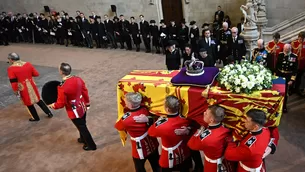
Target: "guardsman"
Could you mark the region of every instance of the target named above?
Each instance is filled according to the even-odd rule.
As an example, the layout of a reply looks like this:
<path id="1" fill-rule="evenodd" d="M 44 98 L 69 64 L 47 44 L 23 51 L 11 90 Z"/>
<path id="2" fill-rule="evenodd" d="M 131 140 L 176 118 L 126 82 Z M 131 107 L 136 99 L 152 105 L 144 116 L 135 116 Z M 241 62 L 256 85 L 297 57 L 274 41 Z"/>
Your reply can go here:
<path id="1" fill-rule="evenodd" d="M 150 126 L 154 123 L 154 119 L 149 113 L 146 107 L 142 106 L 141 107 L 142 97 L 140 93 L 129 92 L 125 96 L 125 101 L 126 105 L 129 110 L 123 116 L 120 120 L 115 123 L 115 128 L 120 131 L 127 131 L 131 138 L 132 151 L 132 155 L 136 172 L 145 172 L 145 163 L 147 159 L 149 161 L 154 172 L 159 172 L 160 167 L 158 162 L 159 158 L 158 148 L 159 144 L 156 137 L 152 137 L 148 135 L 148 130 Z"/>
<path id="2" fill-rule="evenodd" d="M 39 121 L 40 119 L 34 106 L 34 104 L 38 104 L 41 109 L 47 114 L 50 119 L 54 116 L 45 104 L 40 98 L 39 92 L 37 87 L 34 81 L 33 77 L 38 77 L 39 75 L 38 71 L 28 62 L 25 62 L 21 61 L 19 55 L 15 53 L 10 53 L 8 56 L 9 63 L 12 65 L 7 69 L 8 76 L 13 90 L 16 96 L 20 97 L 23 103 L 27 107 L 32 118 L 29 119 L 29 121 Z"/>
<path id="3" fill-rule="evenodd" d="M 204 171 L 213 172 L 217 172 L 220 167 L 221 169 L 223 154 L 227 144 L 227 140 L 230 136 L 231 131 L 223 126 L 221 123 L 225 115 L 225 112 L 223 108 L 217 105 L 212 105 L 204 112 L 203 121 L 209 125 L 207 126 L 202 126 L 200 130 L 195 133 L 188 142 L 189 147 L 194 150 L 200 150 L 204 152 Z"/>
<path id="4" fill-rule="evenodd" d="M 305 32 L 300 32 L 298 35 L 298 39 L 294 41 L 291 43 L 292 51 L 292 52 L 298 56 L 298 72 L 295 84 L 295 89 L 293 90 L 301 91 L 303 88 L 299 88 L 304 79 L 302 78 L 305 70 Z M 300 90 L 298 89 L 302 89 Z"/>
<path id="5" fill-rule="evenodd" d="M 266 49 L 271 55 L 271 60 L 272 58 L 271 62 L 270 67 L 272 70 L 273 71 L 275 71 L 276 64 L 277 60 L 277 58 L 280 52 L 283 52 L 284 43 L 280 41 L 280 35 L 277 31 L 273 36 L 273 40 L 267 43 L 269 44 L 266 45 Z"/>
<path id="6" fill-rule="evenodd" d="M 238 161 L 238 165 L 235 171 L 238 172 L 261 172 L 265 171 L 263 168 L 263 157 L 266 149 L 270 141 L 270 131 L 266 128 L 262 127 L 266 124 L 266 114 L 262 110 L 252 109 L 247 112 L 244 121 L 245 128 L 250 132 L 240 142 L 236 142 L 230 141 L 225 151 L 224 158 L 230 161 Z"/>
<path id="7" fill-rule="evenodd" d="M 222 61 L 225 66 L 226 64 L 226 59 L 230 53 L 229 50 L 228 42 L 229 40 L 232 36 L 231 30 L 229 29 L 228 24 L 227 22 L 223 22 L 222 27 L 223 28 L 218 31 L 218 37 L 217 37 L 219 41 L 219 57 L 218 61 L 220 65 L 221 61 Z"/>
<path id="8" fill-rule="evenodd" d="M 69 64 L 65 63 L 61 63 L 59 67 L 59 72 L 63 79 L 63 80 L 60 86 L 58 86 L 58 96 L 56 102 L 49 105 L 48 106 L 53 109 L 59 109 L 65 107 L 67 112 L 68 116 L 74 124 L 78 130 L 81 137 L 77 139 L 78 142 L 84 144 L 83 149 L 86 151 L 92 150 L 96 150 L 96 145 L 92 138 L 92 137 L 87 127 L 86 122 L 86 111 L 90 108 L 90 104 L 88 92 L 87 88 L 83 80 L 79 77 L 71 75 L 72 68 Z"/>
<path id="9" fill-rule="evenodd" d="M 287 102 L 289 89 L 293 84 L 296 79 L 296 77 L 298 70 L 298 56 L 295 54 L 291 52 L 291 45 L 289 44 L 285 44 L 284 46 L 284 50 L 283 52 L 279 54 L 276 66 L 276 72 L 275 72 L 277 76 L 284 77 L 286 80 L 286 90 L 284 102 L 283 111 L 285 114 L 287 111 Z"/>
<path id="10" fill-rule="evenodd" d="M 190 151 L 187 145 L 187 141 L 189 137 L 185 135 L 176 135 L 175 130 L 176 129 L 184 127 L 188 127 L 190 123 L 187 119 L 180 115 L 180 105 L 179 101 L 177 97 L 171 95 L 166 97 L 165 104 L 165 109 L 167 113 L 166 117 L 161 117 L 150 127 L 148 131 L 148 135 L 155 137 L 160 137 L 162 144 L 162 150 L 160 158 L 159 163 L 162 169 L 161 171 L 179 171 L 184 172 L 189 171 L 190 165 L 191 167 Z"/>
<path id="11" fill-rule="evenodd" d="M 232 38 L 231 36 L 228 42 L 229 50 L 229 55 L 232 55 L 234 57 L 234 61 L 238 61 L 238 63 L 240 63 L 243 57 L 246 53 L 246 48 L 244 38 L 238 35 L 238 29 L 235 27 L 234 26 L 231 30 L 232 34 Z"/>
<path id="12" fill-rule="evenodd" d="M 262 39 L 259 39 L 257 42 L 257 44 L 258 48 L 253 49 L 252 56 L 252 62 L 255 62 L 260 64 L 264 66 L 269 68 L 270 70 L 270 65 L 271 57 L 269 52 L 265 49 L 264 42 Z"/>

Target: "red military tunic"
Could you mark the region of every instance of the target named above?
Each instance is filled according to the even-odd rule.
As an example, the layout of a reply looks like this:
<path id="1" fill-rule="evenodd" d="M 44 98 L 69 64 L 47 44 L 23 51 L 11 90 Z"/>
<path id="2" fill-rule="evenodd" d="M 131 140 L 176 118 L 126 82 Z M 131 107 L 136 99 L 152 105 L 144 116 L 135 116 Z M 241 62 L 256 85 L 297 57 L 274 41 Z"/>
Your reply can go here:
<path id="1" fill-rule="evenodd" d="M 271 64 L 272 69 L 275 69 L 277 60 L 277 58 L 280 52 L 283 52 L 284 44 L 285 43 L 278 41 L 280 42 L 275 43 L 274 41 L 271 41 L 267 44 L 266 49 L 271 55 L 272 56 L 272 60 Z"/>
<path id="2" fill-rule="evenodd" d="M 249 133 L 237 146 L 235 142 L 229 143 L 227 148 L 225 152 L 225 159 L 229 160 L 230 161 L 239 161 L 237 169 L 237 172 L 247 172 L 256 169 L 256 171 L 263 171 L 263 160 L 262 158 L 270 140 L 270 132 L 267 128 L 263 128 L 259 131 L 257 132 Z"/>
<path id="3" fill-rule="evenodd" d="M 190 122 L 186 119 L 178 114 L 174 115 L 169 115 L 165 118 L 166 117 L 161 117 L 149 128 L 148 133 L 150 136 L 155 137 L 161 137 L 162 146 L 162 150 L 161 155 L 159 161 L 160 166 L 163 168 L 172 168 L 177 165 L 180 164 L 186 160 L 190 155 L 190 151 L 188 147 L 187 146 L 187 141 L 189 138 L 188 136 L 178 135 L 175 134 L 175 129 L 179 129 L 184 126 L 187 127 L 189 126 Z"/>
<path id="4" fill-rule="evenodd" d="M 68 75 L 70 76 L 68 76 L 64 78 L 62 83 L 58 88 L 58 96 L 57 100 L 53 105 L 53 109 L 57 109 L 65 107 L 67 112 L 70 119 L 81 118 L 83 117 L 85 112 L 86 112 L 86 105 L 90 105 L 88 91 L 83 80 L 79 77 Z"/>
<path id="5" fill-rule="evenodd" d="M 124 114 L 122 118 L 115 124 L 115 128 L 118 130 L 122 131 L 126 130 L 129 134 L 131 136 L 132 154 L 133 157 L 139 159 L 143 159 L 158 149 L 159 144 L 157 138 L 152 137 L 148 135 L 147 136 L 149 127 L 146 123 L 137 123 L 133 118 L 133 117 L 138 116 L 142 114 L 149 116 L 149 114 L 148 110 L 144 107 L 140 107 L 138 108 L 130 111 Z"/>
<path id="6" fill-rule="evenodd" d="M 298 56 L 298 70 L 301 70 L 305 68 L 305 42 L 302 43 L 297 40 L 296 40 L 291 43 L 292 51 L 292 52 Z"/>
<path id="7" fill-rule="evenodd" d="M 37 70 L 28 62 L 24 62 L 19 60 L 20 61 L 16 61 L 7 69 L 8 77 L 9 77 L 12 88 L 15 92 L 19 91 L 20 95 L 21 98 L 24 104 L 24 105 L 29 106 L 34 104 L 40 101 L 40 98 L 38 90 L 33 78 L 31 77 L 35 77 L 39 76 L 39 74 Z"/>
<path id="8" fill-rule="evenodd" d="M 227 143 L 226 140 L 230 135 L 230 130 L 226 128 L 221 124 L 220 124 L 213 126 L 209 126 L 207 129 L 203 130 L 199 130 L 196 134 L 192 136 L 188 143 L 188 146 L 193 150 L 201 150 L 204 152 L 205 156 L 204 167 L 204 171 L 213 172 L 217 172 L 217 164 L 220 164 L 224 153 L 225 148 Z"/>

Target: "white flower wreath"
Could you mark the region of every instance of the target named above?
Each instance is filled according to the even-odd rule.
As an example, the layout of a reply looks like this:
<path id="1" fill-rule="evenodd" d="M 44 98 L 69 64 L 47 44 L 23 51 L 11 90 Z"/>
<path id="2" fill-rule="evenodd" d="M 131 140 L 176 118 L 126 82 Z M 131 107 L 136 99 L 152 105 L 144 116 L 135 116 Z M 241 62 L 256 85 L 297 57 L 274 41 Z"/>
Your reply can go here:
<path id="1" fill-rule="evenodd" d="M 270 70 L 265 68 L 263 65 L 257 64 L 252 64 L 248 62 L 245 62 L 241 64 L 232 64 L 224 66 L 217 78 L 218 81 L 222 87 L 235 93 L 243 93 L 250 94 L 254 91 L 259 91 L 265 89 L 270 89 L 272 86 L 272 74 Z"/>

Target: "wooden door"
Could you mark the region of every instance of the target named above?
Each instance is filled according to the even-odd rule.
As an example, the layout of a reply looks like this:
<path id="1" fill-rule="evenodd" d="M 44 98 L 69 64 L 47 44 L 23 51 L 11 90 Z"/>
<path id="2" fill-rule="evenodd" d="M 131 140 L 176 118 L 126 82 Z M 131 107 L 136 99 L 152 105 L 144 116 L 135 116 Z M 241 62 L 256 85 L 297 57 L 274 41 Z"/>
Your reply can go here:
<path id="1" fill-rule="evenodd" d="M 183 0 L 162 0 L 162 4 L 163 16 L 166 23 L 168 25 L 171 20 L 174 20 L 176 23 L 177 24 L 181 22 L 183 18 L 182 1 Z"/>

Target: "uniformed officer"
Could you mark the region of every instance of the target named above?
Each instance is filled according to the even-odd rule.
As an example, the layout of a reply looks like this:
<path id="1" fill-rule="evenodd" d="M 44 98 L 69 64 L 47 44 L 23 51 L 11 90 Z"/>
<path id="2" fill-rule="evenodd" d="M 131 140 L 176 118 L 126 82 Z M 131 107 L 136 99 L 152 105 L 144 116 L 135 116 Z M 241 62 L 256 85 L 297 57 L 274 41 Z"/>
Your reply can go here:
<path id="1" fill-rule="evenodd" d="M 266 128 L 263 127 L 266 122 L 266 115 L 263 111 L 255 109 L 251 109 L 246 113 L 246 117 L 244 120 L 244 127 L 250 132 L 239 142 L 233 142 L 233 138 L 229 143 L 225 151 L 224 158 L 230 161 L 238 161 L 238 168 L 234 171 L 241 172 L 261 172 L 263 165 L 263 157 L 266 149 L 270 141 L 270 131 Z"/>
<path id="2" fill-rule="evenodd" d="M 92 138 L 92 137 L 87 127 L 86 122 L 86 113 L 90 106 L 88 91 L 83 80 L 79 77 L 71 75 L 72 68 L 69 64 L 65 63 L 61 63 L 59 70 L 61 76 L 62 76 L 63 80 L 62 84 L 58 88 L 58 96 L 56 102 L 47 106 L 54 109 L 59 109 L 65 107 L 69 118 L 70 118 L 78 130 L 80 135 L 77 141 L 80 143 L 84 143 L 83 149 L 87 151 L 92 150 L 96 150 L 96 145 Z"/>
<path id="3" fill-rule="evenodd" d="M 282 77 L 284 77 L 286 80 L 286 90 L 285 97 L 284 101 L 283 112 L 287 113 L 287 101 L 288 97 L 289 87 L 291 87 L 294 82 L 295 81 L 298 69 L 297 70 L 298 64 L 298 57 L 297 55 L 292 53 L 291 50 L 291 46 L 290 44 L 286 44 L 285 43 L 283 52 L 279 54 L 276 66 L 276 75 Z"/>
<path id="4" fill-rule="evenodd" d="M 126 131 L 130 135 L 131 139 L 130 139 L 132 147 L 132 155 L 136 172 L 146 172 L 145 167 L 145 162 L 148 160 L 154 172 L 159 172 L 160 168 L 158 161 L 159 161 L 159 155 L 158 148 L 159 144 L 156 137 L 152 137 L 148 135 L 148 129 L 155 121 L 151 115 L 149 114 L 148 110 L 145 106 L 141 106 L 142 98 L 140 93 L 129 92 L 125 95 L 125 99 L 126 107 L 128 108 L 128 112 L 125 113 L 120 120 L 115 123 L 115 128 L 120 131 Z"/>
<path id="5" fill-rule="evenodd" d="M 271 58 L 272 58 L 270 54 L 265 48 L 264 43 L 265 42 L 261 39 L 260 38 L 257 42 L 257 48 L 253 49 L 252 56 L 252 62 L 255 62 L 260 64 L 270 69 Z"/>
<path id="6" fill-rule="evenodd" d="M 170 95 L 165 98 L 165 103 L 164 107 L 167 114 L 166 117 L 161 117 L 148 129 L 148 134 L 153 137 L 160 137 L 162 144 L 162 150 L 160 158 L 159 163 L 162 169 L 161 171 L 164 172 L 180 171 L 181 172 L 188 172 L 191 165 L 190 152 L 189 148 L 187 146 L 187 142 L 188 138 L 183 135 L 176 135 L 175 130 L 178 128 L 188 127 L 190 124 L 190 122 L 180 114 L 180 104 L 178 98 L 174 96 Z"/>
<path id="7" fill-rule="evenodd" d="M 33 67 L 31 63 L 21 61 L 19 55 L 16 53 L 10 53 L 8 56 L 9 63 L 12 65 L 7 69 L 8 77 L 10 81 L 13 90 L 16 96 L 20 97 L 23 103 L 28 109 L 31 116 L 32 117 L 28 120 L 31 121 L 39 121 L 40 119 L 34 106 L 34 104 L 36 104 L 47 114 L 50 119 L 54 116 L 45 104 L 40 98 L 39 92 L 37 87 L 33 79 L 33 77 L 38 77 L 39 75 L 38 71 Z"/>
<path id="8" fill-rule="evenodd" d="M 232 37 L 229 38 L 228 43 L 229 55 L 232 55 L 234 57 L 234 61 L 238 61 L 238 63 L 240 63 L 242 59 L 243 55 L 244 57 L 246 53 L 246 48 L 244 38 L 238 35 L 238 29 L 235 27 L 234 26 L 231 30 L 232 33 Z"/>
<path id="9" fill-rule="evenodd" d="M 280 41 L 280 35 L 277 31 L 273 36 L 273 40 L 267 43 L 269 44 L 266 45 L 266 49 L 271 55 L 272 60 L 271 61 L 270 67 L 272 71 L 275 71 L 276 64 L 277 60 L 277 58 L 280 52 L 283 52 L 284 43 Z"/>
<path id="10" fill-rule="evenodd" d="M 218 39 L 217 39 L 219 42 L 219 57 L 218 61 L 220 65 L 221 61 L 222 61 L 225 66 L 226 64 L 226 56 L 227 58 L 230 53 L 229 50 L 228 42 L 229 40 L 232 36 L 231 30 L 229 29 L 228 24 L 227 22 L 223 22 L 222 26 L 224 26 L 218 32 Z"/>

